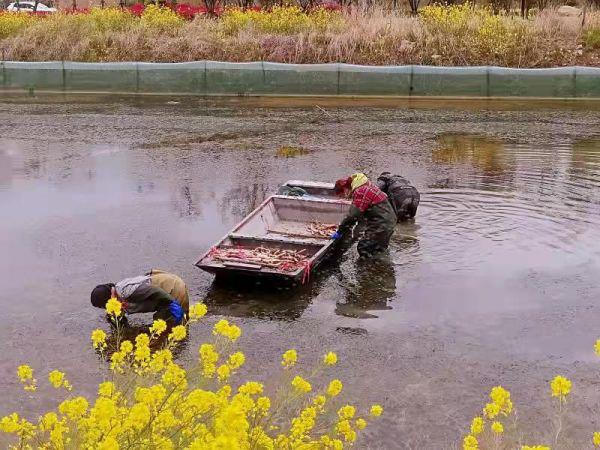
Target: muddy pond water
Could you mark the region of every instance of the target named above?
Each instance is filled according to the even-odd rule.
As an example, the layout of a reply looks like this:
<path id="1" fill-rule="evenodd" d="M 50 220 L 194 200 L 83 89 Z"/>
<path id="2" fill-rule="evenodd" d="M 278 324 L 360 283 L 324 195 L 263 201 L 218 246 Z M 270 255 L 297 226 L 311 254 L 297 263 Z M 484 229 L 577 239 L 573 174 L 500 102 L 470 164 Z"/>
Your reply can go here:
<path id="1" fill-rule="evenodd" d="M 453 449 L 484 402 L 491 386 L 500 384 L 511 390 L 526 442 L 551 443 L 553 413 L 547 380 L 560 373 L 571 378 L 574 386 L 558 448 L 589 448 L 591 432 L 598 429 L 600 360 L 592 351 L 600 330 L 600 114 L 598 104 L 344 102 L 269 100 L 211 100 L 183 98 L 6 98 L 0 101 L 0 414 L 18 410 L 33 416 L 54 403 L 49 389 L 42 388 L 34 395 L 20 393 L 14 374 L 17 365 L 26 361 L 41 372 L 62 368 L 75 386 L 88 395 L 108 371 L 88 346 L 90 330 L 105 326 L 101 313 L 90 306 L 89 293 L 94 285 L 140 274 L 153 266 L 180 274 L 188 283 L 193 298 L 207 301 L 211 316 L 194 330 L 178 356 L 183 363 L 196 358 L 198 345 L 210 336 L 210 325 L 222 316 L 236 321 L 245 331 L 239 346 L 248 355 L 247 377 L 266 381 L 278 371 L 279 354 L 295 347 L 310 366 L 324 350 L 336 350 L 341 358 L 336 372 L 357 404 L 381 401 L 387 413 L 369 428 L 358 448 Z M 374 175 L 385 169 L 406 176 L 423 193 L 416 221 L 396 227 L 388 260 L 375 267 L 359 263 L 355 246 L 314 276 L 310 285 L 295 289 L 213 283 L 213 277 L 192 266 L 200 255 L 287 179 L 333 180 L 358 170 Z"/>

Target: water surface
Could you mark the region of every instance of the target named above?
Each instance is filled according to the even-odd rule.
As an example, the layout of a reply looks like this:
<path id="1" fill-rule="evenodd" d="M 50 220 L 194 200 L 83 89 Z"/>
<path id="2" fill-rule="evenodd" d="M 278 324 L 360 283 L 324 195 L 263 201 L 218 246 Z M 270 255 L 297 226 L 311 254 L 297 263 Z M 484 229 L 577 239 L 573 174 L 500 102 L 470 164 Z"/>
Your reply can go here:
<path id="1" fill-rule="evenodd" d="M 3 314 L 0 318 L 0 414 L 22 409 L 34 417 L 40 410 L 16 390 L 15 367 L 26 360 L 41 371 L 63 368 L 74 384 L 90 395 L 107 370 L 87 347 L 90 330 L 105 326 L 100 313 L 89 305 L 89 292 L 95 284 L 137 275 L 154 266 L 178 273 L 188 282 L 192 296 L 209 302 L 212 322 L 220 315 L 235 319 L 245 330 L 239 346 L 248 354 L 250 376 L 265 380 L 277 372 L 279 354 L 292 346 L 309 359 L 330 348 L 340 354 L 339 376 L 358 403 L 382 402 L 388 412 L 372 426 L 361 448 L 449 448 L 461 438 L 471 417 L 478 413 L 490 388 L 500 383 L 512 391 L 526 433 L 542 443 L 552 432 L 547 381 L 558 372 L 574 379 L 573 398 L 565 425 L 565 448 L 585 448 L 595 428 L 597 362 L 591 349 L 600 331 L 599 285 L 600 229 L 600 115 L 596 104 L 428 103 L 337 104 L 311 100 L 288 106 L 287 101 L 105 98 L 90 99 L 32 98 L 0 102 L 0 302 Z M 192 266 L 199 256 L 287 179 L 333 180 L 358 170 L 374 175 L 386 170 L 405 175 L 423 194 L 416 222 L 398 226 L 387 258 L 373 266 L 358 262 L 355 246 L 314 276 L 311 284 L 295 289 L 213 283 L 213 277 Z M 209 336 L 208 327 L 198 327 L 179 357 L 185 361 L 195 358 L 197 345 Z M 35 394 L 45 407 L 53 404 L 48 389 Z"/>

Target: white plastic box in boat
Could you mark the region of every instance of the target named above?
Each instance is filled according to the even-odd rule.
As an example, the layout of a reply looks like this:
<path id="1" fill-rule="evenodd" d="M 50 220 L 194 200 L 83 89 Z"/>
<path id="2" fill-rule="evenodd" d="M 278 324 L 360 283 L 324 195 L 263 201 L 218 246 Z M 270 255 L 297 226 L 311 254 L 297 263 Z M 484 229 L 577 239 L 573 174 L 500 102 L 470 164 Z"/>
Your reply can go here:
<path id="1" fill-rule="evenodd" d="M 342 200 L 313 197 L 309 198 L 274 195 L 267 199 L 201 257 L 196 264 L 199 268 L 215 274 L 238 274 L 264 276 L 300 281 L 308 279 L 310 274 L 323 260 L 335 243 L 328 237 L 317 237 L 310 234 L 309 225 L 315 223 L 338 225 L 348 212 L 349 202 Z M 214 258 L 214 249 L 230 248 L 239 249 L 254 249 L 258 247 L 300 251 L 306 258 L 306 264 L 290 271 L 275 267 L 266 267 L 259 264 L 249 263 L 240 258 L 225 260 Z"/>

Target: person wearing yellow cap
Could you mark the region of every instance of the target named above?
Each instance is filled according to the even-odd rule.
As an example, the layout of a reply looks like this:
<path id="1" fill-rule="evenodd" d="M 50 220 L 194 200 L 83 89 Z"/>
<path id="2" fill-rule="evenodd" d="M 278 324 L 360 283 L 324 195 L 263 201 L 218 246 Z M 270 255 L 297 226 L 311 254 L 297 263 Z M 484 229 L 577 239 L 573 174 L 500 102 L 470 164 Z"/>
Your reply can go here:
<path id="1" fill-rule="evenodd" d="M 370 257 L 387 249 L 396 224 L 396 215 L 386 194 L 373 183 L 362 173 L 355 173 L 348 178 L 338 180 L 335 184 L 335 191 L 338 196 L 352 197 L 352 202 L 348 215 L 342 220 L 336 232 L 332 235 L 332 239 L 338 239 L 351 228 L 361 218 L 365 218 L 366 228 L 358 244 L 358 251 L 361 257 Z"/>

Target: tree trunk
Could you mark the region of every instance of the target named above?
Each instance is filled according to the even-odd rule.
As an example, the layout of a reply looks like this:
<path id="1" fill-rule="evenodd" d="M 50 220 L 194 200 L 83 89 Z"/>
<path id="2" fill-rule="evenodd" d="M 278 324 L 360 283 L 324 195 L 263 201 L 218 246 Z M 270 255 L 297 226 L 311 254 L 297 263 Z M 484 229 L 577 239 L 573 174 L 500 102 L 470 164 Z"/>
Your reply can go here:
<path id="1" fill-rule="evenodd" d="M 420 2 L 420 0 L 408 0 L 410 8 L 411 8 L 411 12 L 413 15 L 417 15 Z"/>

